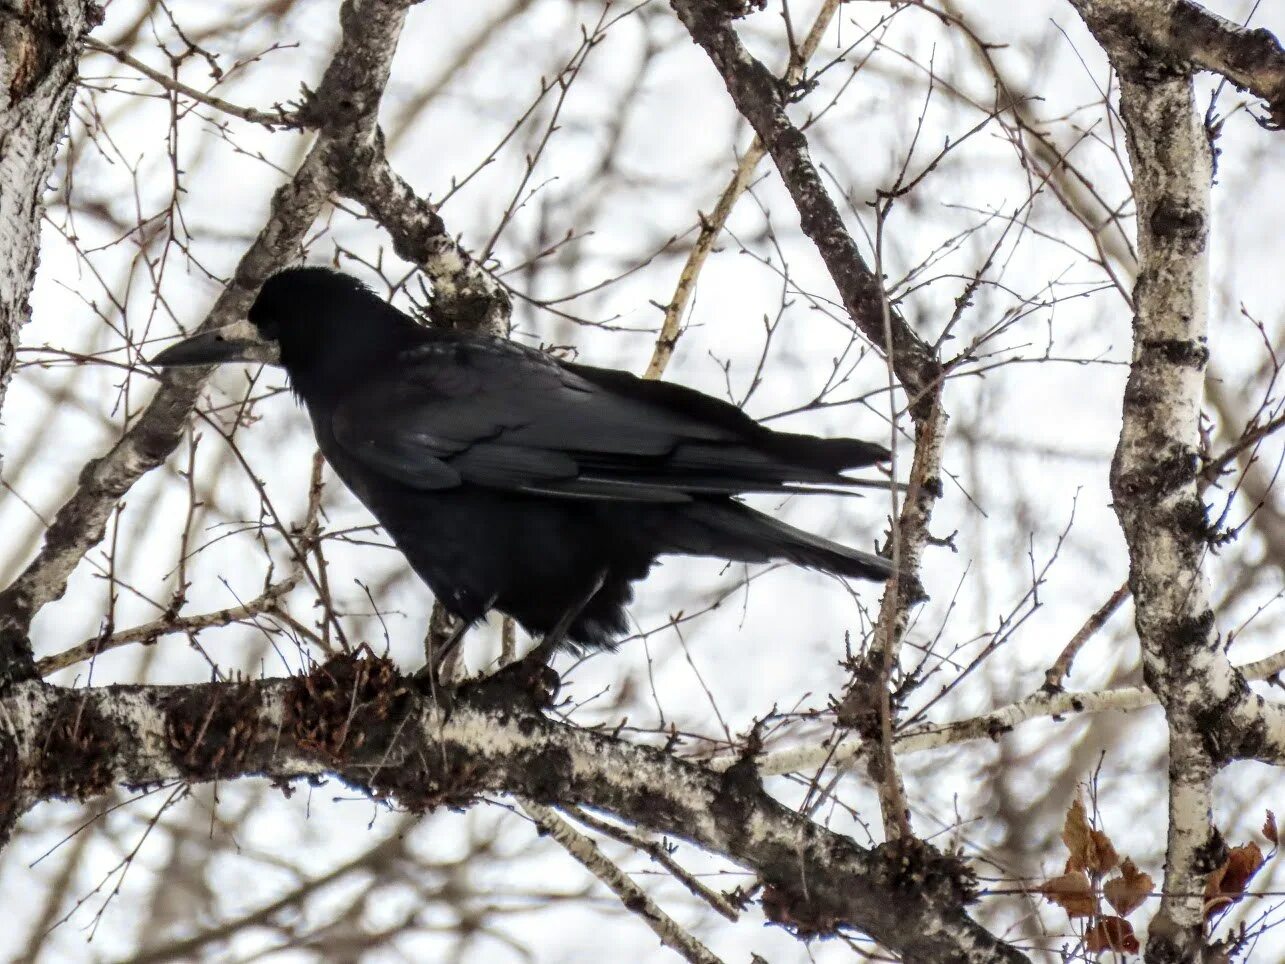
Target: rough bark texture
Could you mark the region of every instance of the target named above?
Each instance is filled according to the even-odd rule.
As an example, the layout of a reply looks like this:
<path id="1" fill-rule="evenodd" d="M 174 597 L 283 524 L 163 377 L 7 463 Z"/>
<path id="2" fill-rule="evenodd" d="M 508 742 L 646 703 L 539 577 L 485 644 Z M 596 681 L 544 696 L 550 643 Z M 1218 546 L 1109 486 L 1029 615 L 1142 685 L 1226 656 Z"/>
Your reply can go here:
<path id="1" fill-rule="evenodd" d="M 1213 168 L 1209 140 L 1199 118 L 1191 69 L 1201 64 L 1193 37 L 1211 38 L 1216 27 L 1224 40 L 1244 43 L 1245 58 L 1223 48 L 1221 70 L 1234 60 L 1243 69 L 1264 38 L 1217 26 L 1216 19 L 1191 3 L 1075 2 L 1120 76 L 1120 107 L 1134 179 L 1139 259 L 1133 323 L 1133 357 L 1123 403 L 1123 425 L 1110 476 L 1114 505 L 1129 548 L 1130 576 L 1146 682 L 1165 709 L 1170 741 L 1167 860 L 1161 908 L 1151 924 L 1146 956 L 1153 963 L 1204 959 L 1204 879 L 1226 859 L 1227 848 L 1212 821 L 1213 779 L 1220 767 L 1239 757 L 1279 758 L 1282 710 L 1255 695 L 1223 651 L 1202 567 L 1211 540 L 1198 474 L 1201 406 L 1205 371 L 1210 354 L 1207 338 L 1210 201 Z"/>
<path id="2" fill-rule="evenodd" d="M 447 717 L 387 660 L 345 656 L 291 679 L 181 686 L 122 686 L 69 690 L 33 681 L 16 684 L 0 702 L 0 715 L 12 725 L 0 742 L 10 793 L 0 795 L 16 813 L 49 798 L 89 799 L 117 784 L 136 786 L 179 780 L 194 782 L 258 775 L 282 782 L 325 775 L 414 811 L 469 804 L 482 793 L 508 792 L 546 804 L 584 804 L 616 815 L 642 827 L 687 840 L 761 873 L 779 921 L 803 933 L 823 933 L 856 926 L 911 960 L 978 964 L 1026 959 L 971 921 L 962 909 L 974 893 L 972 876 L 960 863 L 916 842 L 868 850 L 781 805 L 762 789 L 751 762 L 719 773 L 678 760 L 669 753 L 550 720 L 500 677 L 461 691 Z"/>
<path id="3" fill-rule="evenodd" d="M 1024 718 L 1084 706 L 1059 693 L 932 733 L 893 734 L 888 679 L 919 587 L 917 573 L 937 497 L 946 424 L 942 361 L 885 299 L 879 274 L 865 262 L 787 110 L 793 93 L 741 45 L 733 21 L 748 5 L 732 0 L 672 0 L 672 5 L 768 152 L 855 325 L 882 351 L 909 401 L 917 443 L 897 527 L 903 576 L 885 594 L 874 642 L 874 694 L 884 701 L 884 731 L 841 746 L 763 761 L 771 773 L 866 755 L 879 786 L 890 844 L 868 850 L 777 803 L 759 784 L 760 768 L 749 759 L 702 767 L 626 739 L 552 721 L 501 677 L 464 687 L 448 715 L 385 660 L 344 656 L 295 678 L 174 687 L 124 686 L 70 690 L 38 683 L 27 637 L 33 616 L 62 592 L 130 486 L 173 452 L 204 381 L 203 372 L 169 373 L 152 402 L 109 452 L 85 465 L 77 492 L 57 514 L 38 557 L 0 597 L 0 830 L 43 799 L 89 799 L 115 786 L 262 776 L 281 782 L 327 775 L 413 811 L 470 803 L 483 793 L 507 793 L 540 806 L 585 804 L 647 829 L 687 840 L 755 871 L 765 884 L 763 907 L 772 920 L 807 936 L 857 928 L 911 961 L 987 962 L 1025 959 L 967 917 L 974 882 L 965 867 L 912 837 L 892 750 L 994 734 Z M 1273 123 L 1282 121 L 1285 62 L 1274 36 L 1237 27 L 1184 0 L 1073 0 L 1122 75 L 1122 109 L 1136 181 L 1140 254 L 1134 358 L 1111 485 L 1127 541 L 1148 685 L 1165 708 L 1171 735 L 1169 852 L 1165 897 L 1147 948 L 1152 961 L 1193 960 L 1203 955 L 1202 881 L 1226 849 L 1210 821 L 1212 777 L 1230 759 L 1285 761 L 1285 713 L 1255 696 L 1220 648 L 1201 568 L 1209 536 L 1196 473 L 1199 406 L 1204 367 L 1210 156 L 1192 96 L 1191 69 L 1212 68 L 1267 101 Z M 342 40 L 321 81 L 292 121 L 317 133 L 303 165 L 275 194 L 267 221 L 203 324 L 218 325 L 242 316 L 265 277 L 294 258 L 310 226 L 334 192 L 356 200 L 388 231 L 397 254 L 419 263 L 434 285 L 433 315 L 440 324 L 505 332 L 511 305 L 503 286 L 452 239 L 439 214 L 389 166 L 376 117 L 406 9 L 396 0 L 346 0 L 341 9 Z M 40 198 L 65 121 L 78 47 L 96 8 L 49 3 L 0 22 L 0 105 L 0 401 L 12 363 L 16 330 L 26 316 L 39 232 Z M 1122 691 L 1102 705 L 1145 705 L 1145 693 Z"/>
<path id="4" fill-rule="evenodd" d="M 102 19 L 98 5 L 77 0 L 54 2 L 18 0 L 0 12 L 0 405 L 12 373 L 20 330 L 30 316 L 29 300 L 37 266 L 44 192 L 53 168 L 55 156 L 66 125 L 76 81 L 80 42 L 85 33 Z"/>
<path id="5" fill-rule="evenodd" d="M 1199 409 L 1207 359 L 1207 250 L 1211 164 L 1207 141 L 1196 119 L 1193 86 L 1189 75 L 1150 81 L 1122 78 L 1121 110 L 1128 133 L 1138 207 L 1140 274 L 1137 282 L 1133 362 L 1124 400 L 1124 423 L 1112 470 L 1112 494 L 1130 548 L 1130 578 L 1147 682 L 1165 706 L 1170 733 L 1170 824 L 1165 897 L 1150 930 L 1149 955 L 1154 960 L 1186 960 L 1201 944 L 1203 918 L 1203 879 L 1226 855 L 1211 826 L 1211 793 L 1214 762 L 1192 715 L 1212 696 L 1209 657 L 1217 645 L 1216 628 L 1200 563 L 1207 551 L 1205 509 L 1197 491 Z"/>
<path id="6" fill-rule="evenodd" d="M 512 306 L 506 290 L 448 235 L 444 222 L 430 204 L 418 197 L 388 162 L 381 137 L 375 138 L 352 152 L 340 172 L 339 191 L 360 203 L 389 231 L 395 252 L 402 258 L 421 265 L 433 284 L 433 300 L 429 310 L 434 322 L 445 327 L 488 331 L 505 337 Z"/>
<path id="7" fill-rule="evenodd" d="M 1154 69 L 1159 66 L 1184 72 L 1198 68 L 1219 73 L 1232 84 L 1264 100 L 1269 111 L 1264 125 L 1278 129 L 1285 127 L 1285 49 L 1268 29 L 1250 29 L 1220 17 L 1191 0 L 1070 0 L 1122 69 Z"/>

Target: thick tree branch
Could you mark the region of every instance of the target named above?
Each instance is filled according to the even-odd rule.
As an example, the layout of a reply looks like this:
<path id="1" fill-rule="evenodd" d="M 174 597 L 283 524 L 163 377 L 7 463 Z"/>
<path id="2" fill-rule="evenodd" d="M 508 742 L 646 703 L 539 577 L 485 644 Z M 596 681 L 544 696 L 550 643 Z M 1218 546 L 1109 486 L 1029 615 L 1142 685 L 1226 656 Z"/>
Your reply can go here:
<path id="1" fill-rule="evenodd" d="M 1170 736 L 1169 824 L 1164 899 L 1150 929 L 1149 960 L 1198 960 L 1203 942 L 1204 878 L 1224 860 L 1226 849 L 1212 823 L 1212 781 L 1219 764 L 1200 717 L 1245 687 L 1219 651 L 1217 630 L 1201 565 L 1208 548 L 1205 507 L 1197 490 L 1199 414 L 1207 349 L 1208 217 L 1212 169 L 1207 139 L 1198 123 L 1192 78 L 1185 74 L 1145 80 L 1127 73 L 1121 77 L 1121 108 L 1134 175 L 1140 267 L 1135 296 L 1133 363 L 1125 394 L 1123 428 L 1110 475 L 1114 504 L 1129 547 L 1131 585 L 1147 683 L 1164 705 Z"/>
<path id="2" fill-rule="evenodd" d="M 770 154 L 799 214 L 801 228 L 818 250 L 851 318 L 870 342 L 882 351 L 886 348 L 884 307 L 881 281 L 867 265 L 845 224 L 839 209 L 826 190 L 810 155 L 807 139 L 787 115 L 785 86 L 743 46 L 730 21 L 732 4 L 718 0 L 671 0 L 671 4 L 695 41 L 705 51 L 720 74 L 738 111 L 748 120 Z M 940 365 L 932 350 L 893 308 L 891 317 L 892 343 L 891 360 L 897 376 L 911 399 L 912 410 L 931 407 L 932 386 L 940 379 Z"/>
<path id="3" fill-rule="evenodd" d="M 12 373 L 20 329 L 30 316 L 29 299 L 37 265 L 44 191 L 67 120 L 77 77 L 77 56 L 82 37 L 103 18 L 98 5 L 78 0 L 25 5 L 22 11 L 8 9 L 0 20 L 0 404 Z"/>
<path id="4" fill-rule="evenodd" d="M 1170 738 L 1168 838 L 1164 898 L 1150 929 L 1147 958 L 1154 962 L 1200 959 L 1204 946 L 1204 881 L 1225 860 L 1226 846 L 1212 822 L 1212 782 L 1219 767 L 1240 755 L 1259 756 L 1280 735 L 1282 711 L 1254 694 L 1223 652 L 1201 565 L 1209 549 L 1209 529 L 1199 476 L 1200 410 L 1207 359 L 1208 243 L 1212 166 L 1208 138 L 1199 120 L 1191 74 L 1169 68 L 1151 33 L 1131 34 L 1127 29 L 1147 30 L 1142 23 L 1126 23 L 1103 12 L 1134 9 L 1140 18 L 1174 4 L 1086 4 L 1085 17 L 1121 78 L 1120 106 L 1133 174 L 1140 268 L 1135 290 L 1133 359 L 1124 397 L 1122 430 L 1111 471 L 1113 503 L 1129 548 L 1129 584 L 1134 600 L 1146 682 L 1164 707 Z"/>
<path id="5" fill-rule="evenodd" d="M 482 794 L 502 792 L 552 805 L 587 805 L 644 828 L 687 840 L 758 873 L 768 888 L 771 914 L 805 934 L 852 926 L 913 961 L 985 964 L 1026 959 L 971 921 L 962 908 L 972 898 L 972 877 L 960 863 L 912 840 L 868 850 L 776 802 L 757 781 L 751 761 L 720 774 L 679 760 L 665 752 L 550 720 L 529 705 L 529 698 L 495 679 L 463 689 L 448 716 L 385 659 L 341 657 L 297 678 L 188 686 L 119 686 L 69 690 L 30 680 L 15 685 L 0 700 L 0 774 L 6 782 L 0 800 L 15 815 L 44 799 L 89 799 L 116 784 L 139 786 L 174 781 L 226 780 L 255 774 L 279 781 L 332 774 L 354 787 L 412 810 L 468 804 Z"/>
<path id="6" fill-rule="evenodd" d="M 1237 87 L 1265 100 L 1269 113 L 1266 125 L 1278 129 L 1285 128 L 1285 49 L 1269 30 L 1245 28 L 1221 17 L 1191 0 L 1070 0 L 1121 69 L 1162 68 L 1180 73 L 1196 68 L 1217 72 Z"/>
<path id="7" fill-rule="evenodd" d="M 0 404 L 3 400 L 13 370 L 20 330 L 30 316 L 29 300 L 37 267 L 44 193 L 65 128 L 75 88 L 78 52 L 83 36 L 103 18 L 99 6 L 79 0 L 24 5 L 21 11 L 8 9 L 0 19 Z M 29 651 L 0 643 L 0 680 L 12 672 L 29 676 L 34 670 Z"/>
<path id="8" fill-rule="evenodd" d="M 507 337 L 511 300 L 499 282 L 448 235 L 444 223 L 431 204 L 416 195 L 406 181 L 392 169 L 385 155 L 382 136 L 364 143 L 351 153 L 340 171 L 339 192 L 360 203 L 390 235 L 395 252 L 405 260 L 420 265 L 433 284 L 433 301 L 429 311 L 434 321 L 447 327 L 487 331 Z"/>

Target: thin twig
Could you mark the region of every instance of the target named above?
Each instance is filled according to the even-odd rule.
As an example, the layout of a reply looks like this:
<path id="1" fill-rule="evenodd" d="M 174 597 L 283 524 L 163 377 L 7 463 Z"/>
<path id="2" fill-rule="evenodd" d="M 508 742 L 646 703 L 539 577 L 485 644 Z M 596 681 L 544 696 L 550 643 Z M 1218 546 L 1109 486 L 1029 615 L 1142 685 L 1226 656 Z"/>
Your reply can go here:
<path id="1" fill-rule="evenodd" d="M 617 866 L 605 856 L 591 839 L 577 831 L 550 807 L 525 798 L 520 805 L 543 832 L 551 837 L 614 893 L 619 897 L 624 907 L 637 916 L 654 932 L 663 944 L 695 964 L 721 964 L 721 959 L 664 912 L 652 899 Z"/>

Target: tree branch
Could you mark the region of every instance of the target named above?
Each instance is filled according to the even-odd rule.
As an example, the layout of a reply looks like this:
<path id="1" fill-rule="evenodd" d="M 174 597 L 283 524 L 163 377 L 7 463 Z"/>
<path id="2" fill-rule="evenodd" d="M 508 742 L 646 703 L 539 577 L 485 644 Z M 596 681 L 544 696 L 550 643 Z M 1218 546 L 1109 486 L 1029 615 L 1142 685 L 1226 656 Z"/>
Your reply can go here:
<path id="1" fill-rule="evenodd" d="M 552 807 L 525 799 L 520 805 L 545 835 L 550 836 L 615 894 L 626 909 L 643 920 L 663 944 L 694 964 L 723 964 L 722 960 L 668 915 L 619 867 L 604 855 L 594 842 L 562 819 Z"/>
<path id="2" fill-rule="evenodd" d="M 78 47 L 84 35 L 103 19 L 98 6 L 78 0 L 32 4 L 20 15 L 8 9 L 0 20 L 0 404 L 4 398 L 14 367 L 20 329 L 31 316 L 30 299 L 38 259 L 44 193 L 67 121 L 76 84 Z M 7 645 L 0 635 L 0 680 L 13 675 L 30 677 L 35 671 L 28 647 Z"/>
<path id="3" fill-rule="evenodd" d="M 1212 168 L 1209 140 L 1199 120 L 1191 74 L 1167 65 L 1164 50 L 1154 51 L 1156 18 L 1177 8 L 1172 3 L 1077 3 L 1120 77 L 1120 107 L 1132 167 L 1140 265 L 1135 291 L 1133 359 L 1124 397 L 1122 430 L 1110 473 L 1113 503 L 1130 555 L 1129 587 L 1133 595 L 1146 682 L 1164 707 L 1169 733 L 1169 820 L 1164 897 L 1151 927 L 1146 956 L 1152 961 L 1198 960 L 1204 951 L 1204 882 L 1226 857 L 1227 847 L 1212 822 L 1212 784 L 1219 768 L 1240 754 L 1256 755 L 1279 734 L 1281 710 L 1253 694 L 1223 652 L 1201 565 L 1209 549 L 1209 525 L 1199 477 L 1200 409 L 1207 361 L 1208 238 Z M 1120 19 L 1126 9 L 1136 12 L 1137 21 Z"/>
<path id="4" fill-rule="evenodd" d="M 233 281 L 221 293 L 200 327 L 206 329 L 227 324 L 245 315 L 259 286 L 269 275 L 296 257 L 306 233 L 334 186 L 333 168 L 346 156 L 375 136 L 375 116 L 405 16 L 405 5 L 395 0 L 347 0 L 341 10 L 343 36 L 317 90 L 300 112 L 305 122 L 319 126 L 320 134 L 295 176 L 274 193 L 267 222 L 238 264 Z M 32 619 L 43 606 L 62 597 L 71 574 L 86 552 L 100 541 L 117 501 L 147 472 L 162 464 L 176 447 L 208 372 L 200 369 L 177 369 L 164 374 L 161 387 L 143 412 L 107 454 L 88 463 L 81 471 L 79 488 L 58 511 L 35 560 L 0 596 L 0 684 L 37 675 L 28 635 Z"/>
<path id="5" fill-rule="evenodd" d="M 962 910 L 973 897 L 973 879 L 962 864 L 912 840 L 866 850 L 775 801 L 759 784 L 750 761 L 719 774 L 663 752 L 550 720 L 529 704 L 529 697 L 494 679 L 461 689 L 448 716 L 387 660 L 344 656 L 295 678 L 180 686 L 116 686 L 69 690 L 30 680 L 16 684 L 0 700 L 0 774 L 8 781 L 0 800 L 15 816 L 43 799 L 89 799 L 120 783 L 129 785 L 224 780 L 257 774 L 279 782 L 332 774 L 355 788 L 415 811 L 468 804 L 484 793 L 507 793 L 550 805 L 587 805 L 653 831 L 688 840 L 759 874 L 769 889 L 777 920 L 805 934 L 855 927 L 911 960 L 973 964 L 1025 960 L 1022 955 L 975 924 Z"/>
<path id="6" fill-rule="evenodd" d="M 941 489 L 939 477 L 947 417 L 942 401 L 942 366 L 933 348 L 918 335 L 887 299 L 880 277 L 867 265 L 811 160 L 807 138 L 788 117 L 786 87 L 744 47 L 730 22 L 739 5 L 718 0 L 670 0 L 679 17 L 720 74 L 738 111 L 748 120 L 771 157 L 799 215 L 801 228 L 817 249 L 855 326 L 883 354 L 906 395 L 915 428 L 915 450 L 907 497 L 899 512 L 891 546 L 898 572 L 886 587 L 867 665 L 874 672 L 856 671 L 843 701 L 877 706 L 880 726 L 864 736 L 878 742 L 883 751 L 871 760 L 871 775 L 879 789 L 886 836 L 891 839 L 910 835 L 909 812 L 892 748 L 893 717 L 889 677 L 897 665 L 911 607 L 924 596 L 919 574 L 921 556 L 929 541 L 928 525 Z"/>
<path id="7" fill-rule="evenodd" d="M 1269 30 L 1245 28 L 1216 14 L 1191 0 L 1070 0 L 1102 45 L 1109 50 L 1118 68 L 1161 67 L 1180 73 L 1195 67 L 1220 74 L 1239 89 L 1247 91 L 1264 100 L 1270 113 L 1263 125 L 1277 130 L 1285 128 L 1285 49 Z"/>
<path id="8" fill-rule="evenodd" d="M 883 295 L 880 281 L 865 261 L 847 229 L 839 209 L 829 195 L 810 156 L 807 139 L 788 117 L 783 86 L 767 67 L 745 49 L 730 22 L 732 4 L 715 0 L 670 0 L 673 7 L 696 43 L 702 47 L 723 79 L 738 111 L 748 120 L 770 154 L 798 212 L 802 230 L 818 250 L 851 318 L 872 345 L 885 351 Z M 891 313 L 892 341 L 891 359 L 898 379 L 911 398 L 912 410 L 931 407 L 931 388 L 940 378 L 940 365 L 930 348 L 912 329 L 894 308 Z"/>
<path id="9" fill-rule="evenodd" d="M 382 137 L 377 137 L 355 149 L 340 170 L 339 191 L 361 204 L 390 236 L 397 256 L 421 266 L 433 285 L 433 300 L 429 314 L 442 326 L 485 331 L 506 337 L 512 301 L 499 282 L 450 237 L 440 216 L 430 203 L 417 196 L 404 179 L 393 170 L 386 157 Z"/>

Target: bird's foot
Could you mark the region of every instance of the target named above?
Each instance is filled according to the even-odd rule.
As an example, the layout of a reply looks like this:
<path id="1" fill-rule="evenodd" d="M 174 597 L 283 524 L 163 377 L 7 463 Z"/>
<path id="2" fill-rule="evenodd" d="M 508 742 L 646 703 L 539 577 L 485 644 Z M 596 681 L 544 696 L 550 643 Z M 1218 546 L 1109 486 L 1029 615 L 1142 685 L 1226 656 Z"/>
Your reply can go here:
<path id="1" fill-rule="evenodd" d="M 461 691 L 467 691 L 470 701 L 485 707 L 508 708 L 523 706 L 538 712 L 548 709 L 556 704 L 561 685 L 560 675 L 547 663 L 549 653 L 538 646 L 522 658 L 510 663 L 488 676 L 471 679 L 461 685 Z"/>
<path id="2" fill-rule="evenodd" d="M 446 719 L 451 718 L 456 702 L 456 697 L 460 684 L 448 680 L 443 676 L 441 663 L 431 663 L 427 664 L 415 673 L 412 678 L 414 684 L 420 692 L 428 695 L 441 709 Z"/>

